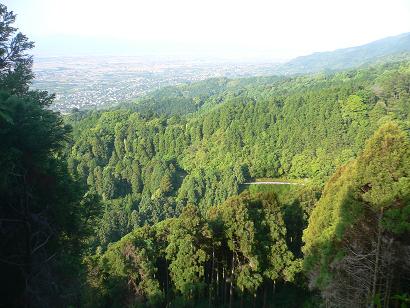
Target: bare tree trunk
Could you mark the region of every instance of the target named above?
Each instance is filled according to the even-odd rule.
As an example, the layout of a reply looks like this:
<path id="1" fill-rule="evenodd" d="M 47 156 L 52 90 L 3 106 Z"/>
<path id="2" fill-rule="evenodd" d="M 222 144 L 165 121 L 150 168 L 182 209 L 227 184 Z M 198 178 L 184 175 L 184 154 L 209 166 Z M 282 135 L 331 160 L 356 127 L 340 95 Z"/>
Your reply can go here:
<path id="1" fill-rule="evenodd" d="M 235 260 L 234 256 L 235 256 L 233 252 L 232 259 L 231 273 L 230 282 L 230 293 L 229 306 L 230 308 L 232 307 L 233 297 L 233 281 Z"/>
<path id="2" fill-rule="evenodd" d="M 166 305 L 168 308 L 169 291 L 168 273 L 168 262 L 166 257 L 165 259 L 165 299 Z"/>
<path id="3" fill-rule="evenodd" d="M 386 271 L 385 279 L 386 281 L 384 292 L 384 294 L 383 307 L 387 307 L 389 306 L 391 287 L 394 273 L 393 272 L 393 251 L 392 247 L 393 241 L 393 239 L 390 239 L 386 248 L 387 249 L 384 249 L 387 256 L 383 258 L 383 259 L 387 260 L 384 262 L 384 271 Z"/>
<path id="4" fill-rule="evenodd" d="M 382 229 L 381 222 L 383 215 L 383 208 L 379 214 L 378 221 L 377 242 L 375 259 L 375 263 L 372 282 L 372 291 L 370 301 L 370 305 L 372 308 L 374 300 L 376 298 L 376 294 L 378 277 L 379 268 L 380 256 L 381 241 Z"/>
<path id="5" fill-rule="evenodd" d="M 263 290 L 264 288 L 263 293 L 263 306 L 261 307 L 266 308 L 267 294 L 266 281 L 264 285 L 263 286 Z"/>
<path id="6" fill-rule="evenodd" d="M 222 290 L 223 292 L 223 302 L 225 306 L 226 303 L 226 272 L 224 264 L 222 270 L 223 286 Z M 226 260 L 228 258 L 225 258 L 225 262 Z M 225 264 L 227 264 L 226 262 Z"/>
<path id="7" fill-rule="evenodd" d="M 214 245 L 213 243 L 212 250 L 212 261 L 210 282 L 209 289 L 209 302 L 208 304 L 209 308 L 211 308 L 212 302 L 212 295 L 214 279 L 214 264 L 215 254 L 214 249 Z"/>
<path id="8" fill-rule="evenodd" d="M 24 196 L 25 200 L 23 201 L 24 217 L 25 243 L 24 269 L 25 279 L 25 290 L 24 299 L 25 307 L 28 308 L 31 306 L 30 281 L 31 275 L 31 266 L 32 258 L 31 251 L 32 253 L 31 246 L 31 230 L 29 212 L 29 208 L 28 193 L 26 189 L 25 180 L 24 176 Z"/>
<path id="9" fill-rule="evenodd" d="M 273 281 L 272 296 L 272 300 L 274 298 L 276 290 L 276 286 L 275 281 Z"/>
<path id="10" fill-rule="evenodd" d="M 216 268 L 217 269 L 216 278 L 216 298 L 219 302 L 219 297 L 220 289 L 219 291 L 220 286 L 219 279 L 220 272 L 219 261 Z"/>
<path id="11" fill-rule="evenodd" d="M 384 296 L 383 307 L 389 307 L 390 290 L 391 286 L 391 281 L 390 277 L 387 277 L 386 282 L 386 288 Z"/>

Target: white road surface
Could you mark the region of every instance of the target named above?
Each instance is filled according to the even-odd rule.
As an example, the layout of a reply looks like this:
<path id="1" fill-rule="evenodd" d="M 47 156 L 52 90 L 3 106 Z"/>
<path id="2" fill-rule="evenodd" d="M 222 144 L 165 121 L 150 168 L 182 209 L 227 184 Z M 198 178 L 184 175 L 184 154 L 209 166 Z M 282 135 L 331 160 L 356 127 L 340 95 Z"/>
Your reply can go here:
<path id="1" fill-rule="evenodd" d="M 281 182 L 275 181 L 272 181 L 268 182 L 247 182 L 243 184 L 250 185 L 301 185 L 303 186 L 305 184 L 301 183 Z"/>

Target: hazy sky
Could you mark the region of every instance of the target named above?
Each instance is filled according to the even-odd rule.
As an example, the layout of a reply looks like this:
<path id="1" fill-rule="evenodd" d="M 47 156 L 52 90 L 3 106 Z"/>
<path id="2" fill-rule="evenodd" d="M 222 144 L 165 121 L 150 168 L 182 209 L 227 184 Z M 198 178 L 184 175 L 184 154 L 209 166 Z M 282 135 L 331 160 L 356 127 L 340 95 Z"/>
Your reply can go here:
<path id="1" fill-rule="evenodd" d="M 221 56 L 241 56 L 279 58 L 289 58 L 317 51 L 323 51 L 363 44 L 377 39 L 410 31 L 410 0 L 232 0 L 36 0 L 3 0 L 2 3 L 18 14 L 17 25 L 21 31 L 36 41 L 36 54 L 59 53 L 64 54 L 100 51 L 102 53 L 125 54 L 135 52 L 165 54 L 191 54 Z"/>

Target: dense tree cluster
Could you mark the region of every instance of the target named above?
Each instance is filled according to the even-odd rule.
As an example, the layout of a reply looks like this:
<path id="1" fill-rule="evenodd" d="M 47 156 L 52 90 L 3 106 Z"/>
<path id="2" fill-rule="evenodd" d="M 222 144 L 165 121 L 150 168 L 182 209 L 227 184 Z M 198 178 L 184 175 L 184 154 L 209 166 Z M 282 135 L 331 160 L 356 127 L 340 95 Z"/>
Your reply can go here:
<path id="1" fill-rule="evenodd" d="M 301 266 L 301 259 L 297 259 L 288 247 L 283 209 L 273 194 L 255 195 L 244 193 L 239 196 L 232 197 L 219 206 L 211 208 L 205 217 L 200 212 L 197 207 L 190 205 L 184 208 L 179 218 L 170 218 L 150 226 L 139 227 L 108 248 L 104 254 L 98 254 L 88 259 L 90 290 L 89 297 L 95 299 L 92 305 L 110 306 L 163 304 L 176 306 L 185 304 L 236 305 L 243 301 L 260 305 L 267 305 L 267 297 L 272 298 L 275 286 L 287 281 L 293 281 Z"/>
<path id="2" fill-rule="evenodd" d="M 408 84 L 410 77 L 408 62 L 400 62 L 334 74 L 289 78 L 274 77 L 233 80 L 216 80 L 166 89 L 152 94 L 148 99 L 154 112 L 136 111 L 125 108 L 110 111 L 72 114 L 68 120 L 74 127 L 75 140 L 68 152 L 69 167 L 75 177 L 104 199 L 105 209 L 101 237 L 102 247 L 130 232 L 134 227 L 156 222 L 178 215 L 187 204 L 196 204 L 203 214 L 212 206 L 221 203 L 229 197 L 236 195 L 244 188 L 240 185 L 252 178 L 273 177 L 308 178 L 311 187 L 319 192 L 325 180 L 342 164 L 357 156 L 363 147 L 365 141 L 381 123 L 394 119 L 408 123 L 410 115 L 408 105 L 409 95 Z M 183 115 L 173 112 L 173 99 L 176 95 L 186 97 L 187 101 L 200 97 L 201 103 L 196 111 Z M 144 102 L 137 102 L 134 108 L 148 108 Z M 165 112 L 167 98 L 170 94 L 169 107 Z M 164 112 L 169 115 L 155 115 Z"/>
<path id="3" fill-rule="evenodd" d="M 74 126 L 74 141 L 67 153 L 71 173 L 81 182 L 104 200 L 104 211 L 94 243 L 97 254 L 89 259 L 90 296 L 101 300 L 102 306 L 117 303 L 161 304 L 208 303 L 212 305 L 237 305 L 244 302 L 265 305 L 270 302 L 280 303 L 280 296 L 273 291 L 278 280 L 281 287 L 300 274 L 303 257 L 311 288 L 318 288 L 327 303 L 334 306 L 389 305 L 409 290 L 402 287 L 409 281 L 404 276 L 396 277 L 396 272 L 406 273 L 402 257 L 407 255 L 408 243 L 399 239 L 405 235 L 409 221 L 408 212 L 407 182 L 408 135 L 399 129 L 395 121 L 404 129 L 409 128 L 410 71 L 408 62 L 398 62 L 333 74 L 285 78 L 258 78 L 239 80 L 214 80 L 210 82 L 167 88 L 139 101 L 135 105 L 110 111 L 72 114 L 67 120 Z M 278 177 L 307 179 L 306 186 L 293 190 L 276 190 L 281 200 L 280 204 L 259 197 L 254 200 L 245 193 L 235 198 L 245 187 L 240 185 L 251 178 Z M 352 196 L 352 185 L 362 177 L 357 187 L 365 191 L 379 184 L 381 191 L 371 201 L 380 203 L 386 193 L 396 192 L 402 196 L 388 199 L 397 205 L 388 205 L 381 218 L 378 211 L 369 210 L 362 196 Z M 284 306 L 294 292 L 302 292 L 301 299 L 308 302 L 316 299 L 308 294 L 306 282 L 300 277 L 296 283 L 287 284 Z M 393 177 L 402 186 L 393 189 L 389 179 L 372 184 L 367 174 L 376 182 L 383 170 L 400 171 L 404 172 Z M 386 148 L 378 155 L 378 139 L 388 138 L 387 133 L 397 137 L 396 148 Z M 362 154 L 365 142 L 379 126 L 385 124 L 370 142 Z M 324 184 L 336 169 L 319 202 L 315 205 Z M 142 270 L 137 268 L 145 262 L 135 263 L 136 254 L 148 262 Z M 313 209 L 313 213 L 305 233 L 303 253 L 302 233 Z M 270 210 L 258 207 L 266 202 L 275 204 Z M 377 269 L 370 269 L 376 257 Z M 135 275 L 143 270 L 151 273 Z M 369 270 L 359 271 L 360 265 Z M 177 106 L 188 106 L 185 111 Z M 363 202 L 368 213 L 364 215 Z"/>
<path id="4" fill-rule="evenodd" d="M 323 304 L 330 307 L 386 307 L 404 305 L 410 301 L 410 177 L 410 61 L 396 61 L 335 73 L 291 77 L 264 77 L 230 80 L 224 78 L 160 89 L 130 104 L 106 111 L 83 112 L 77 110 L 64 118 L 49 109 L 54 95 L 30 89 L 32 58 L 26 53 L 34 44 L 12 26 L 16 16 L 0 4 L 0 270 L 1 274 L 0 307 L 49 307 L 74 306 L 97 307 L 194 306 L 317 307 Z M 245 182 L 260 178 L 298 179 L 299 186 L 245 186 Z"/>
<path id="5" fill-rule="evenodd" d="M 80 290 L 72 287 L 79 283 L 81 255 L 85 237 L 93 232 L 86 222 L 91 221 L 94 216 L 90 210 L 95 204 L 96 199 L 90 195 L 83 199 L 84 192 L 73 180 L 68 173 L 65 161 L 62 157 L 70 129 L 60 115 L 47 109 L 54 97 L 46 92 L 30 90 L 29 86 L 33 76 L 31 68 L 32 58 L 25 52 L 34 46 L 27 38 L 12 26 L 16 16 L 0 3 L 0 171 L 0 282 L 0 307 L 49 307 L 62 306 L 64 299 L 74 301 Z"/>
<path id="6" fill-rule="evenodd" d="M 394 123 L 385 123 L 366 144 L 364 151 L 354 160 L 339 169 L 327 183 L 322 196 L 313 211 L 307 228 L 304 233 L 304 249 L 306 265 L 310 275 L 312 285 L 317 286 L 323 290 L 324 298 L 334 307 L 363 307 L 375 304 L 385 307 L 391 307 L 393 295 L 404 294 L 409 291 L 410 279 L 410 151 L 409 136 Z"/>

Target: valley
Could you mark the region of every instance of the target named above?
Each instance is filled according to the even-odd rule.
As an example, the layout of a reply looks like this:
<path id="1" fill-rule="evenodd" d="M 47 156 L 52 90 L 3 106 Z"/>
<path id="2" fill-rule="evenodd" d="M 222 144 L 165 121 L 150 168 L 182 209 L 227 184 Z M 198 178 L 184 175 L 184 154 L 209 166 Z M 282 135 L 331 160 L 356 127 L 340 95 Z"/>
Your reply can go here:
<path id="1" fill-rule="evenodd" d="M 51 109 L 67 113 L 74 109 L 96 109 L 113 107 L 121 103 L 131 102 L 140 97 L 154 90 L 167 86 L 219 77 L 245 77 L 271 74 L 276 64 L 264 62 L 236 62 L 231 60 L 195 59 L 185 59 L 172 57 L 126 56 L 80 56 L 76 57 L 53 57 L 36 59 L 34 70 L 36 77 L 32 88 L 45 89 L 52 93 L 57 93 Z"/>
<path id="2" fill-rule="evenodd" d="M 96 54 L 77 56 L 68 48 L 64 57 L 32 57 L 35 44 L 15 27 L 16 14 L 2 3 L 0 8 L 0 308 L 99 307 L 176 307 L 369 308 L 408 307 L 410 300 L 410 33 L 406 22 L 404 2 L 382 6 L 370 1 L 360 9 L 359 2 L 339 3 L 338 11 L 314 1 L 294 3 L 270 1 L 271 9 L 264 11 L 256 4 L 192 3 L 131 1 L 111 3 L 42 0 L 19 7 L 29 13 L 21 22 L 38 36 L 49 34 L 50 50 L 80 46 L 80 51 L 94 50 Z M 217 43 L 217 51 L 241 46 L 240 55 L 283 54 L 314 46 L 322 50 L 343 43 L 343 33 L 352 42 L 398 33 L 363 45 L 299 56 L 286 62 L 235 60 L 185 56 L 190 46 L 203 56 Z M 148 56 L 119 56 L 143 44 L 155 47 Z M 159 56 L 161 49 L 173 47 L 183 51 L 177 56 Z M 102 56 L 104 50 L 118 50 L 115 56 Z M 349 21 L 359 15 L 361 23 Z M 121 49 L 135 39 L 126 51 Z"/>

